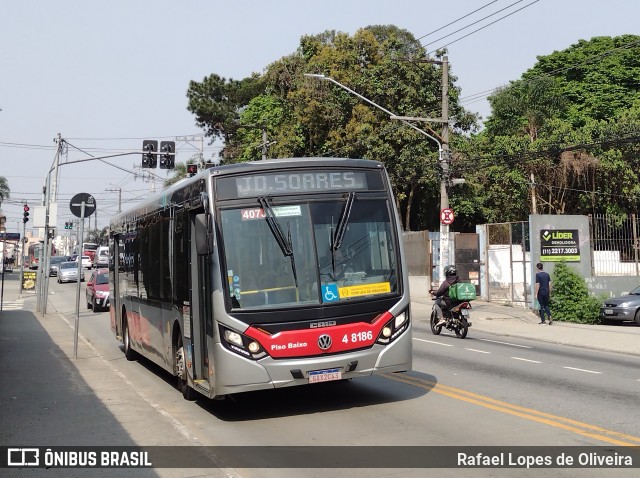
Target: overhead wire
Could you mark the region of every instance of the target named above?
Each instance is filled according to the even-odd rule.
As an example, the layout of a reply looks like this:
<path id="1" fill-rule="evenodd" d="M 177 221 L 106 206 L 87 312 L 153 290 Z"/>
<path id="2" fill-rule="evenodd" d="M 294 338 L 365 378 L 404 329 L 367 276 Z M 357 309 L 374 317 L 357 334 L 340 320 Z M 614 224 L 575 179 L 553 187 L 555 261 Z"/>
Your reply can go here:
<path id="1" fill-rule="evenodd" d="M 421 44 L 426 48 L 427 46 L 437 42 L 455 34 L 467 29 L 468 28 L 479 23 L 500 13 L 523 1 L 524 0 L 517 0 L 517 1 L 495 12 L 480 19 L 475 21 L 472 23 L 439 38 L 428 43 Z M 494 22 L 487 25 L 488 26 L 506 17 L 506 16 L 499 19 Z M 518 10 L 515 12 L 511 13 L 507 16 L 517 12 Z M 535 0 L 534 3 L 540 0 Z M 442 48 L 448 45 L 444 45 Z M 482 30 L 480 29 L 475 31 Z"/>
<path id="2" fill-rule="evenodd" d="M 479 28 L 463 36 L 445 44 L 431 51 L 427 52 L 427 55 L 434 53 L 461 40 L 470 36 L 498 22 L 503 20 L 508 17 L 534 4 L 539 2 L 541 0 L 535 0 L 530 3 L 490 23 Z"/>
<path id="3" fill-rule="evenodd" d="M 427 37 L 450 26 L 487 7 L 492 4 L 497 2 L 499 0 L 494 0 L 468 13 L 437 29 L 433 31 L 415 39 L 417 41 Z M 523 0 L 518 0 L 521 1 Z"/>

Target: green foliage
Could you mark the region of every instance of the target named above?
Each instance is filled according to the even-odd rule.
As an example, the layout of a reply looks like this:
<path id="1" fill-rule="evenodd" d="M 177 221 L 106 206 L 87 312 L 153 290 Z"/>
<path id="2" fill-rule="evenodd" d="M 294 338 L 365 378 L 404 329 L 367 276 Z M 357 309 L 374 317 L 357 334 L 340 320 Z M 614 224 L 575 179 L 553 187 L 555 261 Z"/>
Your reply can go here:
<path id="1" fill-rule="evenodd" d="M 10 197 L 10 188 L 9 188 L 7 179 L 3 176 L 0 176 L 0 210 L 1 208 L 2 202 Z"/>
<path id="2" fill-rule="evenodd" d="M 533 67 L 489 98 L 493 110 L 482 132 L 476 134 L 478 116 L 462 108 L 457 80 L 449 66 L 449 112 L 455 123 L 450 137 L 452 178 L 464 178 L 466 184 L 449 188 L 449 202 L 456 212 L 455 231 L 471 231 L 479 223 L 526 220 L 533 208 L 534 193 L 537 214 L 640 214 L 640 68 L 640 35 L 583 39 L 562 51 L 539 57 Z M 390 117 L 387 113 L 333 83 L 303 76 L 307 73 L 323 73 L 385 109 L 401 116 L 440 117 L 442 71 L 411 33 L 392 25 L 372 25 L 351 34 L 331 30 L 302 37 L 297 50 L 267 66 L 263 72 L 240 80 L 227 79 L 213 73 L 199 82 L 191 81 L 187 92 L 188 108 L 209 138 L 224 140 L 223 160 L 227 162 L 260 159 L 263 140 L 260 126 L 265 126 L 270 145 L 266 157 L 327 156 L 373 159 L 383 162 L 388 169 L 405 229 L 438 229 L 439 221 L 441 172 L 436 142 Z M 416 124 L 435 138 L 441 137 L 441 125 Z"/>
<path id="3" fill-rule="evenodd" d="M 376 25 L 360 29 L 354 35 L 332 31 L 302 38 L 297 51 L 276 61 L 267 67 L 263 74 L 239 81 L 227 80 L 213 73 L 201 82 L 191 82 L 188 89 L 189 109 L 196 117 L 197 124 L 205 129 L 207 135 L 223 139 L 225 143 L 224 160 L 228 162 L 257 159 L 261 156 L 262 131 L 248 126 L 266 125 L 268 142 L 276 142 L 269 147 L 268 157 L 327 156 L 371 159 L 383 162 L 387 166 L 406 226 L 419 228 L 438 227 L 439 203 L 431 200 L 432 192 L 439 194 L 438 146 L 435 141 L 389 117 L 387 113 L 332 83 L 303 76 L 308 72 L 325 74 L 383 108 L 400 115 L 438 117 L 441 110 L 441 66 L 426 61 L 426 51 L 410 32 L 391 25 Z M 459 106 L 460 91 L 455 85 L 456 77 L 449 73 L 449 115 L 456 118 L 455 132 L 475 130 L 477 117 Z M 430 129 L 431 136 L 438 137 L 440 133 Z M 419 124 L 420 128 L 429 129 L 429 125 Z M 415 200 L 421 203 L 412 209 Z"/>
<path id="4" fill-rule="evenodd" d="M 478 192 L 484 218 L 491 223 L 491 212 L 506 210 L 511 220 L 525 220 L 532 211 L 532 175 L 535 182 L 536 213 L 541 214 L 614 214 L 620 216 L 640 212 L 640 86 L 637 80 L 640 74 L 640 36 L 626 35 L 619 37 L 597 37 L 587 41 L 581 41 L 562 51 L 538 58 L 536 65 L 507 87 L 500 90 L 489 98 L 493 109 L 483 132 L 471 138 L 465 149 L 466 163 L 485 164 L 485 168 L 467 168 L 465 178 Z M 507 178 L 511 172 L 512 185 L 502 183 L 508 190 L 504 192 L 496 178 Z M 504 202 L 509 195 L 519 208 Z M 515 180 L 514 171 L 519 173 L 521 180 Z"/>
<path id="5" fill-rule="evenodd" d="M 590 324 L 596 324 L 599 320 L 599 309 L 605 297 L 595 297 L 590 295 L 584 280 L 573 268 L 569 267 L 566 263 L 561 262 L 555 264 L 552 276 L 552 290 L 550 304 L 551 314 L 554 320 L 558 320 L 577 323 Z"/>

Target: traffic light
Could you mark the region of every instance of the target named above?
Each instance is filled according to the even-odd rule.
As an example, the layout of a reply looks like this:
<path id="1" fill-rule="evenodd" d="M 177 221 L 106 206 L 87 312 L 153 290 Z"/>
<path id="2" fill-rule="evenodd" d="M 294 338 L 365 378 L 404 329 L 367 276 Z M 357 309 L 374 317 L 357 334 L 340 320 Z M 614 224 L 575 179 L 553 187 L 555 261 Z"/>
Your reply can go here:
<path id="1" fill-rule="evenodd" d="M 156 168 L 157 164 L 157 157 L 158 141 L 154 140 L 144 140 L 143 143 L 142 168 Z"/>
<path id="2" fill-rule="evenodd" d="M 28 205 L 26 204 L 24 204 L 23 209 L 23 223 L 24 223 L 28 222 L 29 218 L 29 213 L 30 209 Z"/>
<path id="3" fill-rule="evenodd" d="M 187 173 L 189 177 L 194 176 L 198 171 L 198 169 L 197 164 L 188 164 L 187 167 Z"/>
<path id="4" fill-rule="evenodd" d="M 175 141 L 162 141 L 160 144 L 160 169 L 173 169 L 175 164 Z"/>

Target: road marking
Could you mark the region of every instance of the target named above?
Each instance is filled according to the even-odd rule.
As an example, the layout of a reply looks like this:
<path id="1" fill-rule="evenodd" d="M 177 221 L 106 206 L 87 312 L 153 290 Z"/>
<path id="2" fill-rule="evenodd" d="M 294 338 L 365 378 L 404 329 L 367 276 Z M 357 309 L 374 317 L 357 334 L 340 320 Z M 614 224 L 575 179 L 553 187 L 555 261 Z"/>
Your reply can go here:
<path id="1" fill-rule="evenodd" d="M 449 347 L 453 347 L 455 345 L 449 344 L 447 344 L 434 341 L 424 340 L 426 339 L 413 338 L 413 340 L 421 341 L 422 342 L 435 344 Z"/>
<path id="2" fill-rule="evenodd" d="M 499 341 L 498 341 L 487 339 L 480 338 L 476 340 L 488 341 L 486 342 L 488 342 L 501 344 L 506 345 L 523 348 L 531 349 L 534 347 L 517 344 L 510 343 Z"/>
<path id="3" fill-rule="evenodd" d="M 593 439 L 620 446 L 631 446 L 636 447 L 640 446 L 640 437 L 635 436 L 606 429 L 599 426 L 573 420 L 569 418 L 555 415 L 497 400 L 490 397 L 477 394 L 406 374 L 384 374 L 386 378 L 425 389 L 443 395 L 493 410 L 565 430 Z"/>
<path id="4" fill-rule="evenodd" d="M 2 309 L 3 311 L 14 310 L 23 310 L 24 306 L 24 300 L 22 299 L 17 299 L 19 300 L 8 301 L 6 300 L 2 302 Z"/>
<path id="5" fill-rule="evenodd" d="M 564 366 L 563 368 L 571 370 L 579 371 L 589 373 L 597 374 L 601 374 L 603 372 L 583 369 L 571 367 Z"/>
<path id="6" fill-rule="evenodd" d="M 465 350 L 466 350 L 479 353 L 489 354 L 492 352 L 485 351 L 474 349 L 469 348 L 465 348 Z"/>
<path id="7" fill-rule="evenodd" d="M 517 357 L 509 357 L 515 360 L 526 361 L 526 362 L 537 363 L 539 364 L 543 362 L 535 360 L 534 360 Z"/>

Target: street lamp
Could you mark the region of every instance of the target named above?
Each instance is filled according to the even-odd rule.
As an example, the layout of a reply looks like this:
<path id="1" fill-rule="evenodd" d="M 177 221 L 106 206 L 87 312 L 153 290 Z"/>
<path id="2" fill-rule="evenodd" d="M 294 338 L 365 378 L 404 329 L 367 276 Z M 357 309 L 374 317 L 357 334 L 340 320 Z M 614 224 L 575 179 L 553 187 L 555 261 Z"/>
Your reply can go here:
<path id="1" fill-rule="evenodd" d="M 436 143 L 438 147 L 439 162 L 443 168 L 443 177 L 441 181 L 441 210 L 449 207 L 447 191 L 448 162 L 443 153 L 443 146 L 441 142 L 433 136 L 408 121 L 420 121 L 443 122 L 448 123 L 449 120 L 398 116 L 339 82 L 334 79 L 323 74 L 305 74 L 304 76 L 332 82 L 333 83 L 389 115 L 390 119 L 396 119 L 401 121 L 406 125 L 423 134 Z M 449 259 L 449 225 L 440 221 L 440 258 L 438 271 L 440 280 L 444 279 L 444 268 Z"/>

